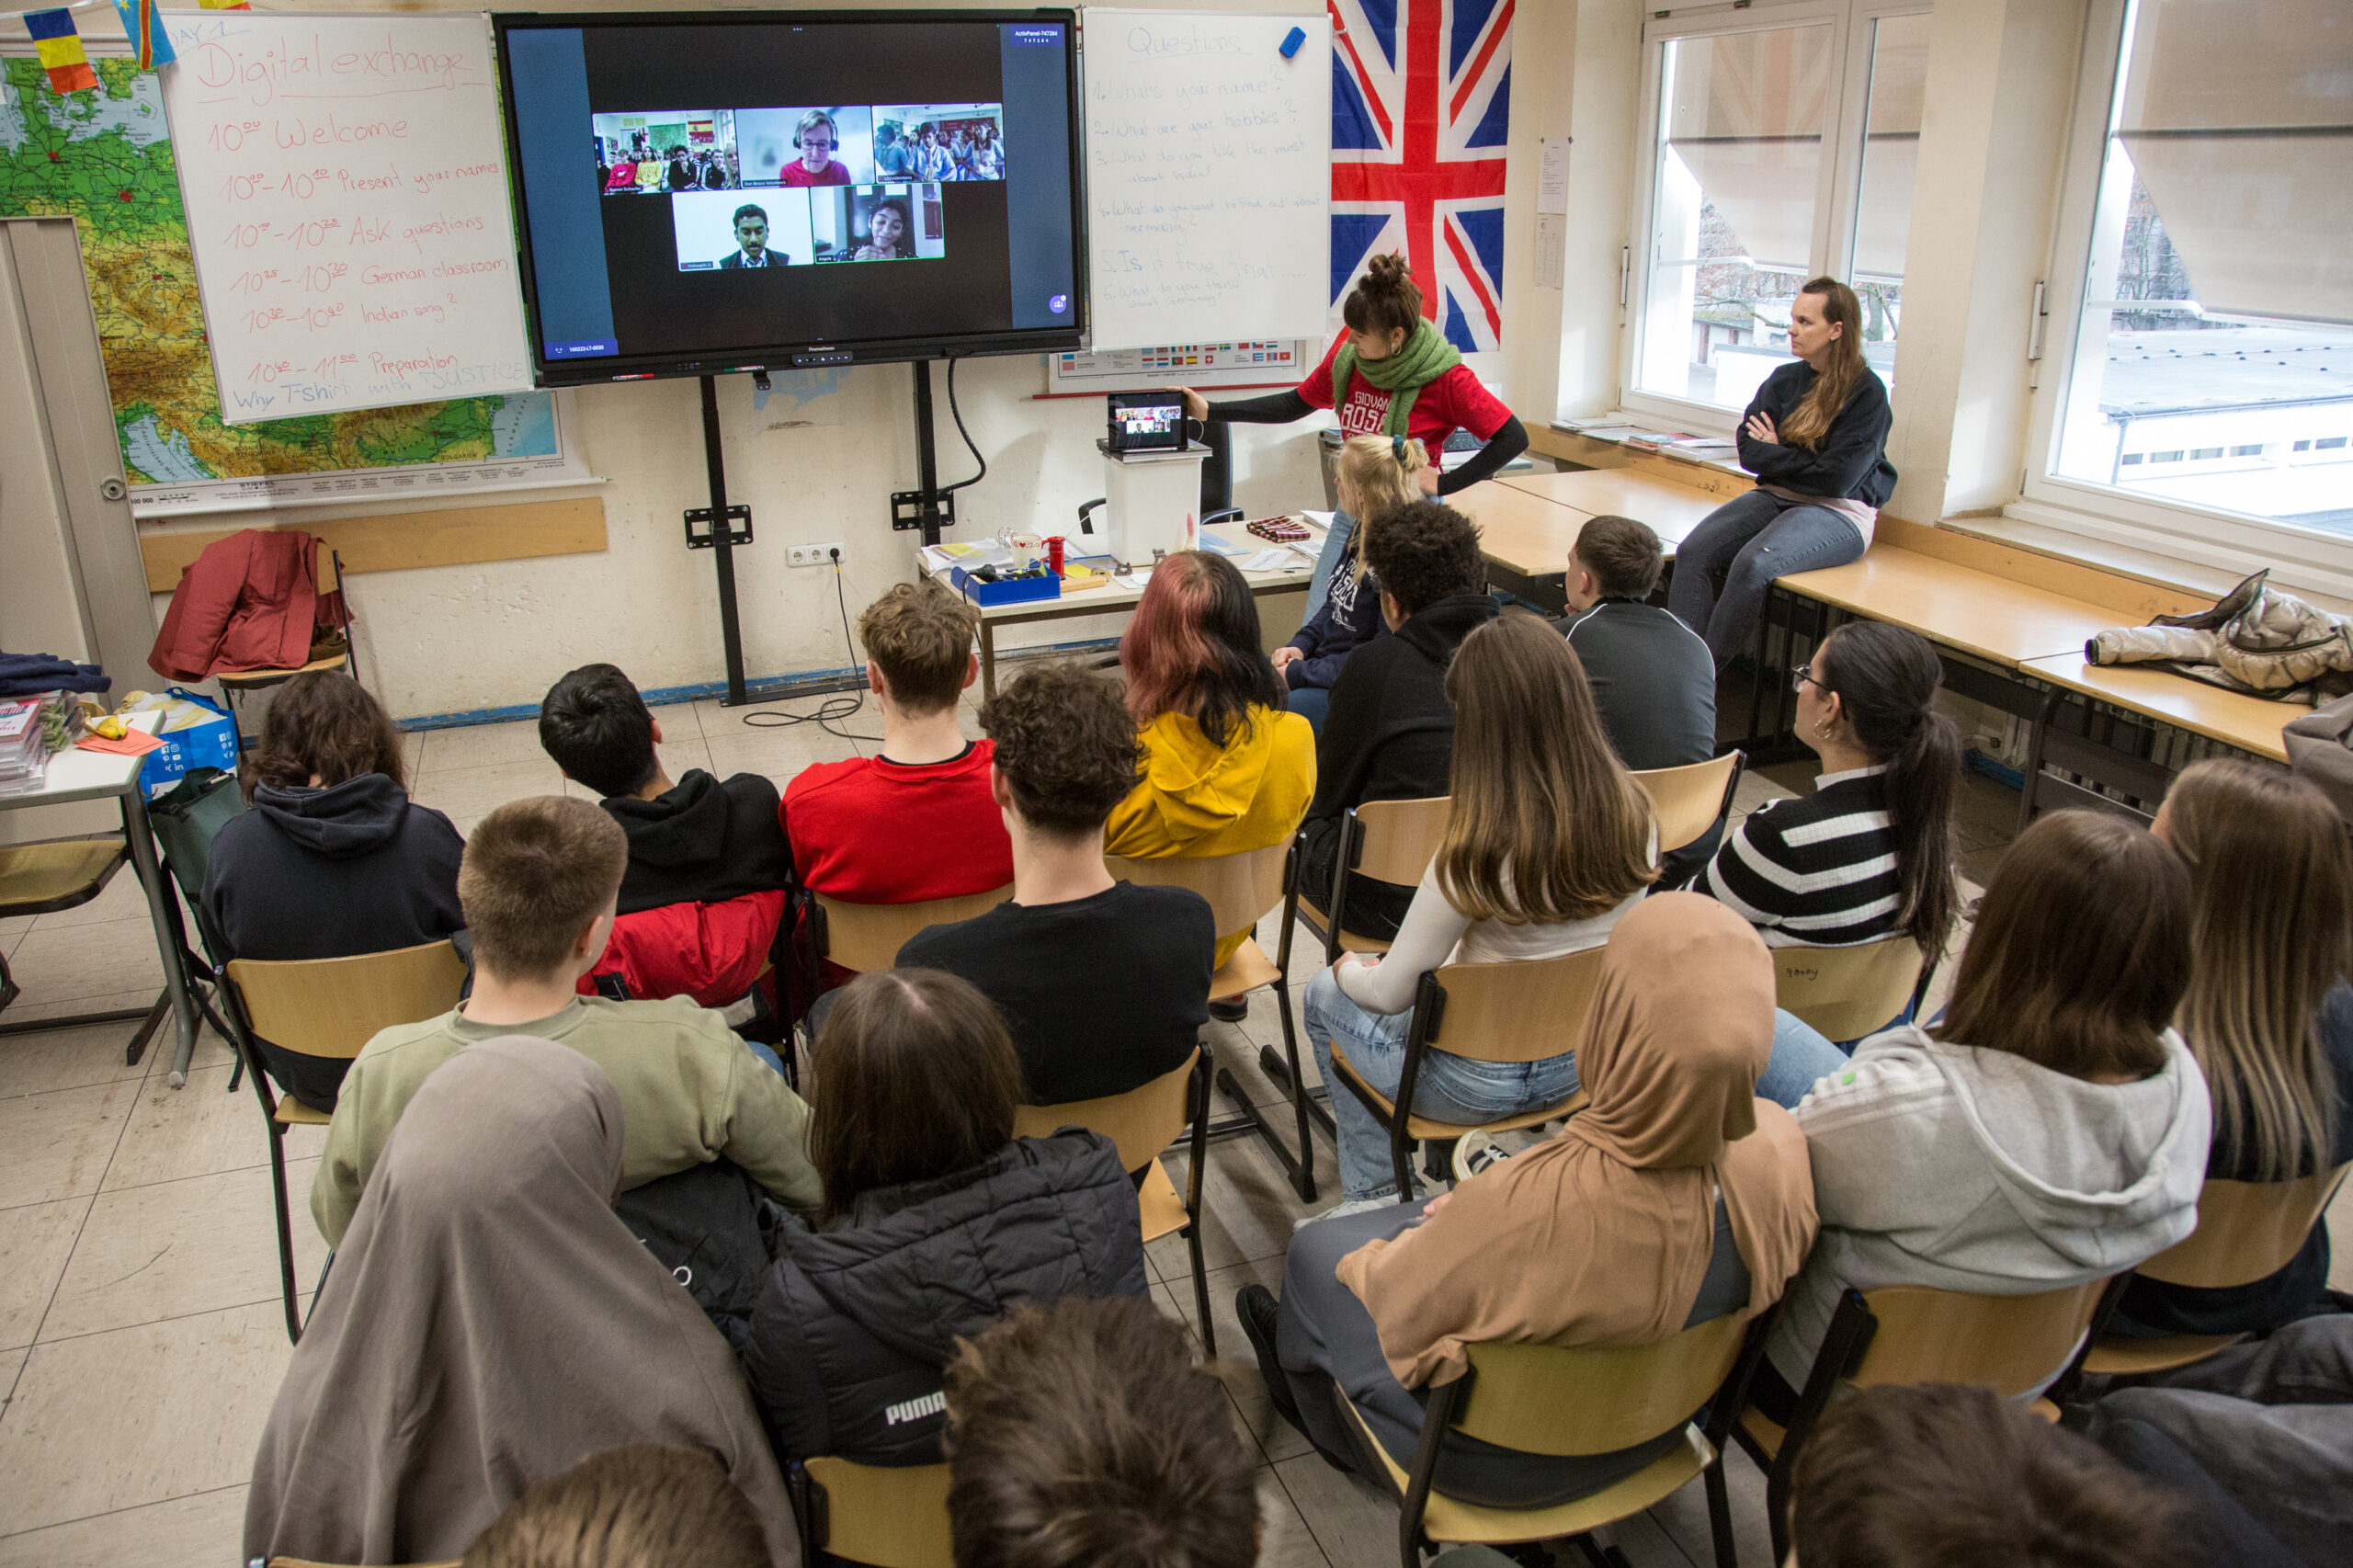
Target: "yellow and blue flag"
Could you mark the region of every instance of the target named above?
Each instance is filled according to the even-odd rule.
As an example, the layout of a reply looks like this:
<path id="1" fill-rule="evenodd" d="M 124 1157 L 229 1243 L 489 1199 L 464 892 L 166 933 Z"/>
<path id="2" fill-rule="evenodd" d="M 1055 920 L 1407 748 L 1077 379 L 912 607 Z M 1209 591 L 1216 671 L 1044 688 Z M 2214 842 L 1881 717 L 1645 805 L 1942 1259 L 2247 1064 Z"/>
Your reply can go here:
<path id="1" fill-rule="evenodd" d="M 152 70 L 176 62 L 176 55 L 161 18 L 156 0 L 116 0 L 116 6 L 139 68 L 142 70 Z"/>
<path id="2" fill-rule="evenodd" d="M 70 12 L 63 8 L 27 13 L 22 18 L 34 41 L 53 91 L 60 93 L 97 89 L 98 83 L 88 61 Z"/>

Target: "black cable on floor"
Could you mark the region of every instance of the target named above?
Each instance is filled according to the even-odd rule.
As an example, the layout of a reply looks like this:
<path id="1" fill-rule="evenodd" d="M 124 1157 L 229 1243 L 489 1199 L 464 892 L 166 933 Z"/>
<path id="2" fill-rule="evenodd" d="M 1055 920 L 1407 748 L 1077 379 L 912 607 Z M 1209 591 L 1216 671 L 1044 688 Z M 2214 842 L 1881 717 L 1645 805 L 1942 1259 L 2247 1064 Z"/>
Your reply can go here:
<path id="1" fill-rule="evenodd" d="M 867 694 L 861 676 L 859 688 L 853 694 L 838 694 L 825 699 L 812 712 L 798 714 L 775 711 L 752 711 L 743 714 L 742 722 L 755 728 L 788 728 L 815 722 L 824 732 L 855 744 L 881 744 L 882 736 L 858 734 L 837 727 L 864 710 Z M 862 665 L 847 615 L 846 596 L 840 561 L 833 562 L 835 577 L 837 608 L 849 664 L 855 672 Z"/>

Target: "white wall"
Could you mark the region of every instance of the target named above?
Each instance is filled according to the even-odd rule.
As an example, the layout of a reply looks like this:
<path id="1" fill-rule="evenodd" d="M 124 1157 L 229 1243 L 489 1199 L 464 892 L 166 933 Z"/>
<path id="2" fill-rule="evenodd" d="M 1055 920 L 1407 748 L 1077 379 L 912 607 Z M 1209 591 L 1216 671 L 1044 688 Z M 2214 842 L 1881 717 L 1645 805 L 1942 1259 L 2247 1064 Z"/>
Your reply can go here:
<path id="1" fill-rule="evenodd" d="M 688 380 L 581 389 L 575 426 L 590 470 L 611 483 L 586 492 L 605 498 L 609 544 L 606 552 L 359 575 L 351 583 L 365 676 L 396 715 L 411 717 L 536 702 L 556 675 L 590 659 L 617 662 L 646 688 L 723 679 L 710 556 L 684 548 L 680 512 L 708 504 L 697 385 Z M 833 394 L 797 403 L 784 377 L 764 414 L 754 415 L 748 377 L 723 378 L 720 387 L 731 500 L 751 505 L 757 542 L 735 555 L 746 672 L 756 678 L 848 664 L 830 572 L 785 566 L 787 544 L 842 540 L 849 615 L 910 570 L 912 535 L 889 529 L 888 494 L 916 483 L 911 370 L 904 365 L 848 369 Z M 1092 399 L 1038 401 L 1047 381 L 1039 358 L 970 360 L 957 373 L 965 423 L 990 463 L 986 480 L 957 494 L 960 539 L 979 538 L 1007 525 L 1066 531 L 1079 502 L 1100 494 L 1100 404 Z M 1472 367 L 1518 406 L 1549 405 L 1559 294 L 1532 288 L 1536 138 L 1564 115 L 1574 28 L 1563 6 L 1521 6 L 1517 22 L 1506 299 L 1507 336 L 1542 346 L 1544 353 L 1478 356 Z M 1323 504 L 1312 420 L 1290 427 L 1236 426 L 1235 503 L 1255 513 Z M 933 372 L 941 480 L 963 479 L 972 467 L 949 419 L 943 366 Z M 1115 635 L 1120 620 L 1099 616 L 1016 630 L 1006 645 Z M 1315 0 L 1185 0 L 1188 8 L 1317 14 Z M 662 0 L 563 0 L 550 9 L 648 9 Z M 381 10 L 381 0 L 308 0 L 306 9 Z M 284 508 L 285 521 L 353 515 L 354 508 Z M 922 0 L 865 0 L 868 6 L 914 7 Z"/>

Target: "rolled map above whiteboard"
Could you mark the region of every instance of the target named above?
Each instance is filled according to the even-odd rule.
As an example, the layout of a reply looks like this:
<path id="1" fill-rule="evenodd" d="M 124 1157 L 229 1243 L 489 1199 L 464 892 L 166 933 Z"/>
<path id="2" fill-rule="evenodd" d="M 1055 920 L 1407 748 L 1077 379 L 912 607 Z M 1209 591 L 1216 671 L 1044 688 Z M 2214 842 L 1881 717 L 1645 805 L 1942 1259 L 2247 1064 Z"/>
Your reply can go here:
<path id="1" fill-rule="evenodd" d="M 224 419 L 231 425 L 527 390 L 532 386 L 489 29 L 482 14 L 332 16 L 204 11 L 164 15 L 179 63 L 164 74 L 165 97 Z"/>

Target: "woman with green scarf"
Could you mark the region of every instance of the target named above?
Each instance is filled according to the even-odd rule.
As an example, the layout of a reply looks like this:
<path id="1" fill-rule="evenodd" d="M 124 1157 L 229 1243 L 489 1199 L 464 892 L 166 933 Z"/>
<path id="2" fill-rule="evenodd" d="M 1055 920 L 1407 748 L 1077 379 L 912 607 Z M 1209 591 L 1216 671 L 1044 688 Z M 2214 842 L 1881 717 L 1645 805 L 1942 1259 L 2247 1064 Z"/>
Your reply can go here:
<path id="1" fill-rule="evenodd" d="M 1288 424 L 1320 409 L 1336 410 L 1343 433 L 1418 438 L 1434 460 L 1456 430 L 1467 430 L 1485 445 L 1451 472 L 1427 467 L 1415 476 L 1425 494 L 1448 494 L 1490 476 L 1528 449 L 1527 434 L 1505 404 L 1483 388 L 1440 331 L 1422 314 L 1422 295 L 1401 255 L 1375 256 L 1343 304 L 1347 333 L 1297 389 L 1261 397 L 1211 403 L 1194 389 L 1179 388 L 1191 418 L 1246 423 Z"/>

